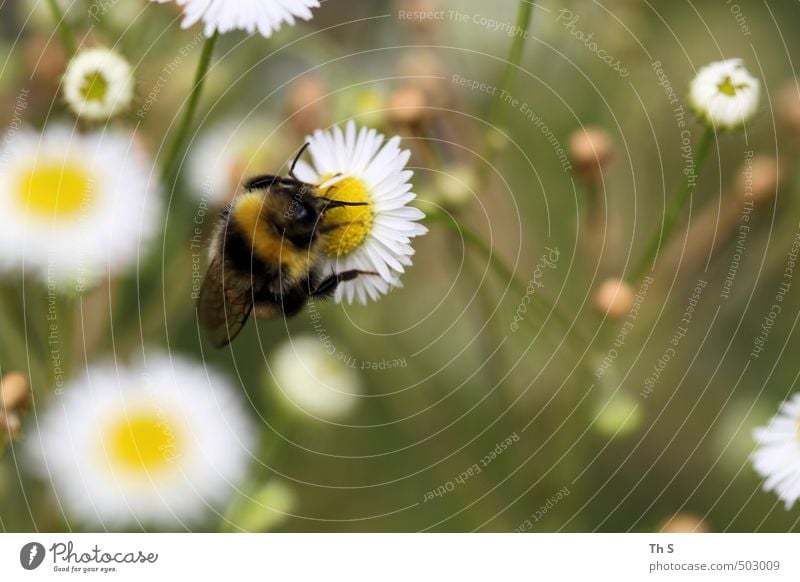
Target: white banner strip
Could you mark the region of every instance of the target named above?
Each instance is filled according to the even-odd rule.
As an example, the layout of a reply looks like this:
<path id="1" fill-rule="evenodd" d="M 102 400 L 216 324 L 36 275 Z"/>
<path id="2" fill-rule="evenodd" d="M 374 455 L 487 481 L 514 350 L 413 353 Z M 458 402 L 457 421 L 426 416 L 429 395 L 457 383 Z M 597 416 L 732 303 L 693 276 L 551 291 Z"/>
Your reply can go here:
<path id="1" fill-rule="evenodd" d="M 630 581 L 654 580 L 748 580 L 800 581 L 799 538 L 791 534 L 244 534 L 5 534 L 0 535 L 0 581 L 79 579 L 126 581 L 182 580 L 265 581 L 314 580 L 350 582 L 456 580 L 460 582 L 496 580 L 598 580 Z"/>

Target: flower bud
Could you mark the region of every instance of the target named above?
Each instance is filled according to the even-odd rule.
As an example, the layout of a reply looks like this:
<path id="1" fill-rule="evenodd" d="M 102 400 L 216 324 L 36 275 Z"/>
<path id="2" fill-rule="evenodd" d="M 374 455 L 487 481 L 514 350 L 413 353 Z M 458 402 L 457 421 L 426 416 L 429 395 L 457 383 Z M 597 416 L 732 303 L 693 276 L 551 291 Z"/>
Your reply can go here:
<path id="1" fill-rule="evenodd" d="M 422 123 L 427 116 L 428 112 L 425 94 L 421 88 L 410 86 L 399 89 L 390 95 L 387 106 L 388 110 L 387 114 L 390 122 L 399 125 L 416 125 Z"/>
<path id="2" fill-rule="evenodd" d="M 619 319 L 626 316 L 635 303 L 635 292 L 632 287 L 622 280 L 615 278 L 608 278 L 599 287 L 595 293 L 594 300 L 595 306 L 601 314 L 606 315 L 613 319 Z"/>
<path id="3" fill-rule="evenodd" d="M 452 84 L 442 78 L 448 75 L 448 68 L 432 49 L 417 48 L 404 54 L 400 59 L 396 68 L 397 77 L 404 77 L 404 84 L 423 90 L 428 107 L 443 107 L 452 99 Z"/>
<path id="4" fill-rule="evenodd" d="M 469 203 L 476 197 L 477 177 L 474 170 L 469 165 L 459 165 L 447 168 L 441 173 L 438 172 L 434 180 L 434 184 L 438 197 L 437 201 L 447 208 L 454 209 L 462 207 Z"/>
<path id="5" fill-rule="evenodd" d="M 27 377 L 23 374 L 14 372 L 5 375 L 2 379 L 0 390 L 2 394 L 2 410 L 7 411 L 15 411 L 24 408 L 28 403 L 30 399 L 30 388 Z"/>
<path id="6" fill-rule="evenodd" d="M 321 78 L 311 75 L 307 75 L 293 83 L 289 89 L 286 104 L 286 116 L 290 125 L 297 134 L 303 136 L 310 134 L 317 128 L 323 128 L 330 125 L 328 104 L 324 101 L 329 93 L 328 86 Z"/>
<path id="7" fill-rule="evenodd" d="M 777 161 L 774 157 L 766 155 L 759 155 L 746 162 L 742 170 L 737 183 L 737 193 L 751 199 L 755 205 L 767 203 L 775 197 L 779 183 L 779 169 Z"/>
<path id="8" fill-rule="evenodd" d="M 613 155 L 613 145 L 610 135 L 604 129 L 596 127 L 586 127 L 573 132 L 569 140 L 569 156 L 583 179 L 592 184 L 599 182 L 603 172 Z"/>
<path id="9" fill-rule="evenodd" d="M 612 397 L 606 402 L 601 403 L 597 411 L 594 427 L 598 432 L 608 437 L 626 436 L 634 432 L 641 426 L 642 414 L 636 399 L 625 393 L 619 393 Z"/>
<path id="10" fill-rule="evenodd" d="M 679 513 L 664 521 L 661 526 L 659 531 L 663 533 L 710 533 L 710 528 L 707 522 L 697 515 L 690 513 Z"/>
<path id="11" fill-rule="evenodd" d="M 21 426 L 21 416 L 28 404 L 31 396 L 29 383 L 27 377 L 19 373 L 10 373 L 2 378 L 2 383 L 0 386 L 0 431 L 7 432 L 10 436 L 14 437 L 18 436 Z"/>
<path id="12" fill-rule="evenodd" d="M 781 124 L 797 138 L 800 139 L 800 89 L 796 80 L 792 80 L 779 90 L 776 100 L 776 108 L 777 116 Z"/>

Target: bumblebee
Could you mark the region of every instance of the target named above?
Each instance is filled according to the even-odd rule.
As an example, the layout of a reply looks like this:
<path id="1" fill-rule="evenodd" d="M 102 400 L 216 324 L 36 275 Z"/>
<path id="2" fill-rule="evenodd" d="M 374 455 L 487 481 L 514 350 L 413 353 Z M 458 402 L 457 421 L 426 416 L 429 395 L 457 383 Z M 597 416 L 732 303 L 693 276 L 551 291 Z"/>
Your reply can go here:
<path id="1" fill-rule="evenodd" d="M 209 253 L 210 263 L 199 293 L 197 308 L 199 323 L 207 330 L 211 343 L 219 348 L 226 346 L 238 335 L 252 313 L 258 318 L 290 317 L 301 311 L 310 298 L 323 298 L 332 295 L 341 282 L 351 280 L 361 275 L 376 275 L 370 272 L 352 270 L 324 275 L 321 268 L 326 234 L 350 223 L 322 223 L 326 211 L 343 206 L 361 206 L 367 203 L 334 200 L 321 194 L 318 186 L 301 181 L 293 174 L 297 162 L 309 144 L 305 144 L 297 155 L 287 177 L 272 175 L 257 176 L 246 181 L 242 190 L 223 211 L 213 233 Z"/>

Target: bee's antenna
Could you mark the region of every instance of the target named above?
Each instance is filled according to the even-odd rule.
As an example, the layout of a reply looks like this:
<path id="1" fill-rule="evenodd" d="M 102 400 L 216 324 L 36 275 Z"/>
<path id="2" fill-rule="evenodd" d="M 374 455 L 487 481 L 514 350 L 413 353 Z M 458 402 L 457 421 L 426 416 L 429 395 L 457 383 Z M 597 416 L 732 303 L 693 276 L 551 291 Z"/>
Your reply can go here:
<path id="1" fill-rule="evenodd" d="M 310 142 L 306 142 L 300 149 L 293 161 L 289 172 L 289 176 L 295 180 L 299 181 L 294 173 L 296 165 L 301 157 L 310 145 Z"/>

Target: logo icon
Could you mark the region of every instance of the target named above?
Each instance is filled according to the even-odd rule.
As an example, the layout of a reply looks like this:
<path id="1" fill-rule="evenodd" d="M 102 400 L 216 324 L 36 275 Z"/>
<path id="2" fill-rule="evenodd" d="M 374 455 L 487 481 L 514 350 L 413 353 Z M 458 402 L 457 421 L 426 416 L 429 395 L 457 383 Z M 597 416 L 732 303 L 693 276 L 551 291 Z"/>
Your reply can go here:
<path id="1" fill-rule="evenodd" d="M 43 545 L 37 542 L 29 542 L 23 546 L 20 552 L 20 562 L 23 568 L 27 570 L 33 570 L 40 566 L 45 557 L 45 549 Z"/>

